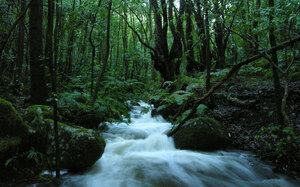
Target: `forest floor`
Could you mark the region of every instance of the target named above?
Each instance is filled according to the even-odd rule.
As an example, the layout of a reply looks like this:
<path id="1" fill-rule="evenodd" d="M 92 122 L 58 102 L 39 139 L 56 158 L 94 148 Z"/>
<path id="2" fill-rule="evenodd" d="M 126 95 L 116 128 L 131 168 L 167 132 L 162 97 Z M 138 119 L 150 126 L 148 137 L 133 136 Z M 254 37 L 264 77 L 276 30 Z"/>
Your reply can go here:
<path id="1" fill-rule="evenodd" d="M 288 175 L 296 180 L 300 180 L 300 154 L 299 150 L 280 150 L 276 145 L 280 139 L 276 138 L 270 138 L 272 134 L 276 134 L 276 132 L 271 132 L 271 128 L 262 132 L 262 128 L 275 127 L 276 123 L 274 98 L 275 98 L 273 85 L 271 81 L 259 82 L 253 82 L 249 81 L 243 76 L 232 81 L 232 85 L 229 84 L 221 89 L 217 94 L 217 99 L 215 100 L 216 108 L 212 115 L 217 119 L 223 122 L 227 128 L 228 132 L 230 136 L 233 148 L 252 152 L 272 167 L 275 172 L 283 173 Z M 288 101 L 286 107 L 290 120 L 293 125 L 295 134 L 299 137 L 300 133 L 300 81 L 290 82 Z M 285 152 L 290 158 L 289 160 L 290 164 L 286 164 L 286 160 L 283 161 L 278 158 L 278 151 Z M 295 142 L 298 146 L 300 142 L 298 137 Z"/>

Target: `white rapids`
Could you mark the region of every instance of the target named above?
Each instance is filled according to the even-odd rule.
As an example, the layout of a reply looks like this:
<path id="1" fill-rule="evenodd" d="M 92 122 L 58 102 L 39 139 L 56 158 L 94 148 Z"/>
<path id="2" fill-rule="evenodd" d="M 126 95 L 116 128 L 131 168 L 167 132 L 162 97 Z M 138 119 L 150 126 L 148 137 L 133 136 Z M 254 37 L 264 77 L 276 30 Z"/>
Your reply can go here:
<path id="1" fill-rule="evenodd" d="M 160 187 L 177 186 L 183 187 L 186 186 L 196 187 L 207 186 L 211 187 L 235 186 L 240 187 L 249 186 L 276 186 L 281 187 L 296 186 L 283 177 L 274 174 L 270 168 L 246 153 L 218 151 L 219 152 L 196 152 L 176 149 L 172 138 L 165 135 L 173 126 L 161 117 L 151 118 L 151 112 L 144 114 L 140 114 L 143 107 L 150 107 L 144 103 L 140 103 L 140 106 L 135 106 L 131 113 L 131 124 L 120 123 L 110 124 L 107 132 L 101 134 L 106 140 L 106 147 L 103 155 L 90 170 L 82 174 L 63 176 L 63 181 L 62 186 L 97 187 L 142 187 L 147 186 L 151 187 L 156 186 Z"/>

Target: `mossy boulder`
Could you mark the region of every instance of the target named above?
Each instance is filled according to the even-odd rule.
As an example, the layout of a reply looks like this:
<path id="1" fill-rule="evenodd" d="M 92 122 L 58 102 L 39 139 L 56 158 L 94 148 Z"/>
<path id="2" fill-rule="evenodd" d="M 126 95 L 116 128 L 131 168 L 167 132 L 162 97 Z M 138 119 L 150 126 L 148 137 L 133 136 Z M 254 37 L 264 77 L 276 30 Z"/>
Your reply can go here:
<path id="1" fill-rule="evenodd" d="M 224 127 L 217 121 L 214 119 L 201 117 L 203 118 L 198 118 L 190 121 L 180 128 L 178 132 L 174 136 L 174 141 L 177 148 L 182 149 L 209 151 L 221 149 L 226 148 L 229 144 L 229 137 Z"/>
<path id="2" fill-rule="evenodd" d="M 93 165 L 102 155 L 104 151 L 105 146 L 105 142 L 103 138 L 92 130 L 89 130 L 82 127 L 76 126 L 71 126 L 58 122 L 59 139 L 60 143 L 61 159 L 61 167 L 67 169 L 75 171 L 79 171 L 87 168 Z M 30 130 L 31 144 L 39 151 L 43 153 L 49 157 L 51 164 L 55 165 L 55 154 L 54 131 L 54 125 L 52 119 L 43 119 L 40 113 L 35 111 L 34 116 L 32 121 L 29 121 L 30 126 Z"/>
<path id="3" fill-rule="evenodd" d="M 25 137 L 26 136 L 28 131 L 28 127 L 27 125 L 23 123 L 23 120 L 19 113 L 16 110 L 9 101 L 0 98 L 0 137 L 13 136 L 21 137 Z"/>
<path id="4" fill-rule="evenodd" d="M 25 113 L 24 118 L 25 121 L 32 121 L 36 115 L 36 113 L 38 113 L 44 118 L 53 119 L 53 107 L 45 105 L 32 105 L 28 107 Z"/>
<path id="5" fill-rule="evenodd" d="M 58 123 L 59 135 L 60 146 L 61 154 L 61 167 L 75 171 L 83 170 L 92 166 L 102 155 L 104 151 L 105 146 L 105 142 L 103 138 L 98 134 L 91 130 L 86 129 L 82 127 L 76 126 L 69 126 L 62 123 Z M 54 165 L 55 157 L 55 150 L 54 137 L 54 133 L 48 133 L 47 139 L 49 145 L 47 151 L 47 155 L 50 155 Z M 53 132 L 54 125 L 53 124 L 53 120 L 46 118 L 44 126 L 52 130 L 49 132 Z"/>

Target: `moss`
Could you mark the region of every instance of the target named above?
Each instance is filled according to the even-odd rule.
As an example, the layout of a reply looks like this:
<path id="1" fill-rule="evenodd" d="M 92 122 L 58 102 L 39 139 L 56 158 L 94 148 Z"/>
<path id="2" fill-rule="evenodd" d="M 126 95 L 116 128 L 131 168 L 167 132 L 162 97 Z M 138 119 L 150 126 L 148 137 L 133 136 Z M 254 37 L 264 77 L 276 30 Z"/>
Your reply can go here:
<path id="1" fill-rule="evenodd" d="M 176 147 L 182 149 L 201 150 L 206 151 L 215 150 L 223 148 L 227 146 L 229 142 L 229 138 L 226 132 L 224 127 L 219 122 L 214 119 L 210 118 L 204 118 L 200 118 L 194 119 L 185 124 L 174 136 L 174 140 Z"/>
<path id="2" fill-rule="evenodd" d="M 58 124 L 61 154 L 61 165 L 63 168 L 77 171 L 80 170 L 85 169 L 93 165 L 102 155 L 104 151 L 105 146 L 105 142 L 103 138 L 92 130 L 86 129 L 82 127 L 76 126 L 70 126 L 59 122 Z M 45 153 L 50 156 L 50 158 L 53 162 L 55 159 L 55 155 L 54 132 L 54 123 L 52 119 L 45 119 L 42 127 L 50 130 L 37 129 L 36 134 L 42 135 L 45 140 L 41 140 L 41 142 L 45 142 L 47 146 Z M 47 136 L 43 135 L 47 134 Z"/>
<path id="3" fill-rule="evenodd" d="M 48 118 L 52 119 L 53 117 L 53 108 L 49 106 L 45 105 L 31 105 L 33 106 L 29 106 L 27 109 L 28 112 L 31 113 L 29 112 L 34 112 L 38 111 L 44 118 Z"/>
<path id="4" fill-rule="evenodd" d="M 15 136 L 19 136 L 23 137 L 27 135 L 28 130 L 28 126 L 27 125 L 23 123 L 23 120 L 19 113 L 16 110 L 12 105 L 11 103 L 4 99 L 0 98 L 0 136 L 9 136 L 7 135 Z"/>

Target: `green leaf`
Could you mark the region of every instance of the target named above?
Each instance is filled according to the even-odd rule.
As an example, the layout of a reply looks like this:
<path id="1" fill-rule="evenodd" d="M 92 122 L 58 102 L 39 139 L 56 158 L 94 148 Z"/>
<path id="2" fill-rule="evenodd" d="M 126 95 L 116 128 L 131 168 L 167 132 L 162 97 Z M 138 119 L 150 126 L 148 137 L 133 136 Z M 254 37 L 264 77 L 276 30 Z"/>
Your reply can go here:
<path id="1" fill-rule="evenodd" d="M 197 115 L 203 115 L 205 111 L 208 107 L 206 105 L 202 104 L 200 104 L 197 108 Z"/>
<path id="2" fill-rule="evenodd" d="M 7 169 L 8 165 L 17 157 L 13 157 L 9 158 L 8 160 L 6 160 L 5 164 L 4 164 Z"/>
<path id="3" fill-rule="evenodd" d="M 155 110 L 160 111 L 168 107 L 168 105 L 162 105 L 160 106 Z"/>

